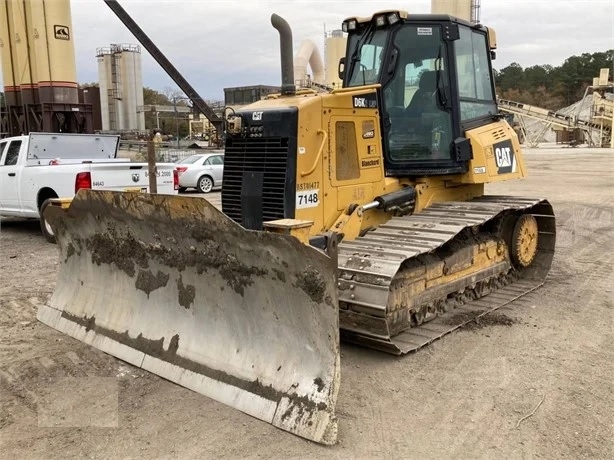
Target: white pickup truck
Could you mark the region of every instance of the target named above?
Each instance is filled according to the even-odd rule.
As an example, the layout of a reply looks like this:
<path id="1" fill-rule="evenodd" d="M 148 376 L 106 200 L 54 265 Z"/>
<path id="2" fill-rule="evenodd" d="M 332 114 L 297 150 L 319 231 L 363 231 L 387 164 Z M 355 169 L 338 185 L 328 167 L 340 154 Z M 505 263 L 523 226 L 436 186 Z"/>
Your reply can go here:
<path id="1" fill-rule="evenodd" d="M 0 216 L 8 216 L 40 219 L 42 234 L 51 242 L 55 241 L 50 227 L 41 217 L 49 199 L 58 198 L 73 198 L 77 191 L 82 188 L 105 190 L 138 190 L 144 192 L 149 192 L 149 176 L 147 163 L 135 163 L 127 159 L 117 158 L 119 136 L 109 135 L 32 133 L 27 136 L 20 136 L 0 139 Z M 173 163 L 156 163 L 157 194 L 176 194 L 179 187 L 177 172 Z"/>

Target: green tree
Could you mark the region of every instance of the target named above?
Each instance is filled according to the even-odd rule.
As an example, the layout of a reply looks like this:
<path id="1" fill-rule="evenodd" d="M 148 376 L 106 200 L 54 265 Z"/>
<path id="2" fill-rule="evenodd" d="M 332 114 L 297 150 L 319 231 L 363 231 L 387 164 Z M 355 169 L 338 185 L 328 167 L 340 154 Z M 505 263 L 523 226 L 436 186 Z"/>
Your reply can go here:
<path id="1" fill-rule="evenodd" d="M 143 97 L 145 105 L 172 105 L 172 103 L 165 94 L 151 88 L 147 87 L 143 87 Z"/>
<path id="2" fill-rule="evenodd" d="M 145 114 L 145 125 L 146 129 L 153 129 L 159 127 L 163 133 L 175 136 L 178 129 L 180 138 L 189 134 L 189 124 L 185 113 L 180 113 L 175 119 L 175 113 L 171 112 L 159 112 L 156 117 L 155 111 L 147 111 Z M 173 106 L 173 99 L 177 106 L 184 107 L 189 106 L 188 102 L 182 92 L 177 89 L 170 87 L 166 87 L 161 91 L 146 87 L 143 87 L 143 93 L 144 105 L 157 106 Z"/>
<path id="3" fill-rule="evenodd" d="M 518 63 L 514 62 L 508 66 L 501 70 L 498 74 L 498 78 L 497 83 L 501 90 L 502 91 L 506 91 L 513 88 L 516 89 L 524 89 L 524 72 L 522 67 Z"/>
<path id="4" fill-rule="evenodd" d="M 593 78 L 599 75 L 600 69 L 607 68 L 614 70 L 614 50 L 609 50 L 604 52 L 584 53 L 579 56 L 572 56 L 566 59 L 561 66 L 554 67 L 550 65 L 537 65 L 523 69 L 519 64 L 515 62 L 500 70 L 494 70 L 494 76 L 498 95 L 502 98 L 539 106 L 552 110 L 558 110 L 581 99 L 587 87 L 592 84 Z"/>

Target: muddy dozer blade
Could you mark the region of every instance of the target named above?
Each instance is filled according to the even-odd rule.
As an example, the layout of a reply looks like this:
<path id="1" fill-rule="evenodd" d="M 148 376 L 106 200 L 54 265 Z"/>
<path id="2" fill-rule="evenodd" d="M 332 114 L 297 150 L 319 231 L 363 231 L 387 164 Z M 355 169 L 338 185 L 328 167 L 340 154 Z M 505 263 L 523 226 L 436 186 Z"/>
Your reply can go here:
<path id="1" fill-rule="evenodd" d="M 331 444 L 336 441 L 337 423 L 334 412 L 339 383 L 339 342 L 335 260 L 290 236 L 245 230 L 201 198 L 179 196 L 81 190 L 66 211 L 50 205 L 45 214 L 56 236 L 60 252 L 60 270 L 56 288 L 48 303 L 39 310 L 37 318 L 43 323 L 114 356 L 295 434 L 320 443 Z"/>

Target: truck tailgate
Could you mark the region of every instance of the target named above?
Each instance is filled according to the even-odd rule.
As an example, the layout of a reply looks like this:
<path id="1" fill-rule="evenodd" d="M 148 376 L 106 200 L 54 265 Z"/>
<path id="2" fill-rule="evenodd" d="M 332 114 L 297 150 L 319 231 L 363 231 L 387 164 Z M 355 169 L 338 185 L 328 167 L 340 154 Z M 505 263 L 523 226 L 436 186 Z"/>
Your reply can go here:
<path id="1" fill-rule="evenodd" d="M 139 189 L 144 192 L 149 192 L 149 180 L 148 165 L 145 163 L 123 163 L 91 164 L 91 181 L 92 189 L 103 190 L 116 190 L 123 191 L 129 189 Z M 175 164 L 167 163 L 161 164 L 157 163 L 157 192 L 163 194 L 172 194 L 176 193 L 174 187 L 173 172 Z"/>

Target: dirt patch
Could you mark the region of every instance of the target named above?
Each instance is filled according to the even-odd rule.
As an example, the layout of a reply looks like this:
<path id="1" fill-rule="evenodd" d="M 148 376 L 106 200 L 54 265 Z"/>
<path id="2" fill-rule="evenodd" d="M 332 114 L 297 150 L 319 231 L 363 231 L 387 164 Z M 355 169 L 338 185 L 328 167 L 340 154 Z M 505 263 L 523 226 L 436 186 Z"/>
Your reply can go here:
<path id="1" fill-rule="evenodd" d="M 321 274 L 311 267 L 298 274 L 297 279 L 296 286 L 303 290 L 314 302 L 319 303 L 323 302 L 326 289 L 326 283 Z"/>
<path id="2" fill-rule="evenodd" d="M 139 270 L 139 273 L 135 285 L 136 288 L 146 293 L 149 299 L 150 293 L 158 289 L 167 285 L 170 275 L 160 272 L 159 270 L 155 276 L 151 270 Z"/>
<path id="3" fill-rule="evenodd" d="M 178 301 L 180 305 L 189 310 L 191 304 L 194 302 L 195 296 L 195 286 L 191 285 L 184 285 L 182 277 L 180 276 L 177 282 L 178 294 Z"/>

